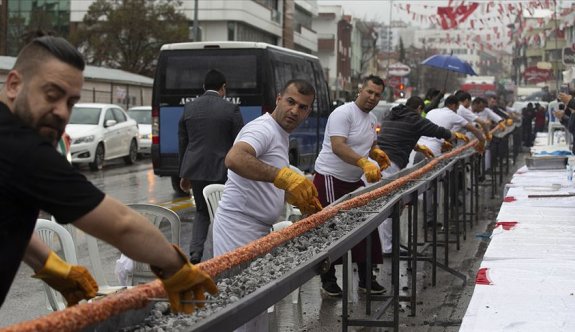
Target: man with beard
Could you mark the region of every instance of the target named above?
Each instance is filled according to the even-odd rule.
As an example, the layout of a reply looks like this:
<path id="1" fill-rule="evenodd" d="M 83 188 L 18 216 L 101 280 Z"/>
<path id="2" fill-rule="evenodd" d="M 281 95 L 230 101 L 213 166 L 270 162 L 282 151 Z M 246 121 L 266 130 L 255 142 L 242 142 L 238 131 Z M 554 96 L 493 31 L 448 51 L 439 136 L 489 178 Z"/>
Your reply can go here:
<path id="1" fill-rule="evenodd" d="M 226 156 L 225 164 L 228 169 L 228 179 L 213 222 L 213 238 L 214 256 L 218 256 L 254 241 L 268 234 L 273 224 L 277 222 L 284 208 L 285 201 L 296 206 L 306 215 L 312 214 L 322 209 L 317 197 L 317 192 L 312 182 L 289 168 L 289 134 L 299 126 L 310 114 L 315 96 L 315 88 L 305 80 L 295 79 L 287 82 L 276 98 L 276 107 L 271 114 L 266 113 L 245 125 L 238 135 L 232 147 Z M 263 312 L 236 330 L 248 332 L 269 331 L 267 312 Z"/>
<path id="2" fill-rule="evenodd" d="M 162 282 L 170 300 L 173 311 L 191 313 L 195 305 L 182 304 L 182 299 L 194 296 L 199 300 L 205 297 L 204 290 L 216 294 L 217 288 L 209 276 L 191 264 L 178 247 L 170 244 L 160 231 L 139 214 L 97 189 L 61 155 L 57 151 L 55 146 L 62 135 L 69 119 L 74 105 L 80 98 L 83 81 L 84 61 L 81 54 L 64 39 L 48 36 L 35 39 L 22 49 L 0 92 L 0 182 L 0 306 L 4 299 L 22 260 L 35 271 L 34 277 L 41 279 L 53 288 L 61 292 L 69 306 L 95 296 L 98 289 L 96 282 L 84 267 L 70 265 L 62 260 L 33 232 L 40 209 L 52 214 L 60 224 L 70 223 L 87 233 L 113 245 L 129 257 L 138 261 L 149 263 Z"/>
<path id="3" fill-rule="evenodd" d="M 390 164 L 389 157 L 377 146 L 375 129 L 376 119 L 370 112 L 378 103 L 384 88 L 384 81 L 378 76 L 371 75 L 364 79 L 354 102 L 345 104 L 334 110 L 328 119 L 321 151 L 315 163 L 315 171 L 314 182 L 319 194 L 320 202 L 324 205 L 330 204 L 342 196 L 363 186 L 362 174 L 370 184 L 381 180 L 381 170 L 387 168 Z M 373 231 L 370 235 L 372 239 L 372 262 L 366 262 L 365 239 L 352 249 L 352 260 L 358 263 L 359 279 L 359 290 L 365 292 L 367 278 L 372 278 L 372 293 L 381 294 L 384 290 L 367 271 L 372 265 L 382 263 L 381 245 L 377 231 Z M 329 296 L 341 296 L 342 290 L 338 285 L 333 264 L 328 272 L 321 274 L 322 291 Z M 376 161 L 380 167 L 369 161 L 368 157 Z"/>

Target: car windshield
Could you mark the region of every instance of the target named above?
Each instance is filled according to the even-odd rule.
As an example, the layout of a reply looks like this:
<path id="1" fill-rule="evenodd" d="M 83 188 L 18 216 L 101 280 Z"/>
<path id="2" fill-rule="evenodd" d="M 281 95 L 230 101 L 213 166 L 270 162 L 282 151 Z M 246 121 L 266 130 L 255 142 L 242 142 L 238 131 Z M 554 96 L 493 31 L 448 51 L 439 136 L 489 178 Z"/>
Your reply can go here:
<path id="1" fill-rule="evenodd" d="M 101 108 L 93 107 L 82 107 L 74 106 L 70 119 L 69 124 L 76 124 L 97 125 L 99 122 Z"/>
<path id="2" fill-rule="evenodd" d="M 128 115 L 135 120 L 139 124 L 151 124 L 151 110 L 147 110 L 141 109 L 143 110 L 130 110 L 128 111 Z"/>

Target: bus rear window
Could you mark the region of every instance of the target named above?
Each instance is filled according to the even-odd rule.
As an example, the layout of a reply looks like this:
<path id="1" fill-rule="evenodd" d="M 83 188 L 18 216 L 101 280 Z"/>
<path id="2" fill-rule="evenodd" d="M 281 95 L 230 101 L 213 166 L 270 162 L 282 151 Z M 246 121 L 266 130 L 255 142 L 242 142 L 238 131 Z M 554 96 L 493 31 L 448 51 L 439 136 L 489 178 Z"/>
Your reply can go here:
<path id="1" fill-rule="evenodd" d="M 215 54 L 208 51 L 200 52 L 177 54 L 169 55 L 165 63 L 165 72 L 163 89 L 168 90 L 175 90 L 194 91 L 202 88 L 205 75 L 210 69 L 216 69 L 222 72 L 226 78 L 228 90 L 240 91 L 245 90 L 252 90 L 257 88 L 257 76 L 258 72 L 257 67 L 257 55 L 219 54 Z"/>

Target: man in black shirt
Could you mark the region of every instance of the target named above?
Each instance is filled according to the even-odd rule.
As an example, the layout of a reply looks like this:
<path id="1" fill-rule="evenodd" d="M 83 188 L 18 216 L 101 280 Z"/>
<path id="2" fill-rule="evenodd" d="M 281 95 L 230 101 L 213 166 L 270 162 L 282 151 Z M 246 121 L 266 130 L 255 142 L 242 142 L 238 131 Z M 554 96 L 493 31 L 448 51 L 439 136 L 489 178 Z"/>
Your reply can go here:
<path id="1" fill-rule="evenodd" d="M 425 118 L 421 117 L 421 113 L 424 109 L 424 101 L 419 97 L 413 96 L 408 99 L 405 105 L 401 105 L 394 107 L 381 123 L 381 130 L 377 142 L 378 146 L 385 152 L 391 161 L 391 166 L 382 172 L 382 177 L 386 178 L 406 167 L 408 163 L 410 154 L 412 150 L 419 151 L 429 158 L 435 157 L 432 152 L 428 147 L 416 144 L 422 135 L 447 140 L 456 139 L 467 140 L 467 137 L 461 133 L 451 131 L 437 125 Z M 382 245 L 386 254 L 391 251 L 391 218 L 384 221 L 379 227 L 380 234 L 382 234 Z M 451 146 L 450 142 L 445 144 Z"/>
<path id="2" fill-rule="evenodd" d="M 69 305 L 94 296 L 97 290 L 97 284 L 85 268 L 68 264 L 60 259 L 33 231 L 40 209 L 52 214 L 61 223 L 72 223 L 78 228 L 115 246 L 132 259 L 150 264 L 153 270 L 161 279 L 170 299 L 173 311 L 192 312 L 193 305 L 181 304 L 181 298 L 191 293 L 218 292 L 210 277 L 191 264 L 179 248 L 170 244 L 160 231 L 139 214 L 97 189 L 81 174 L 75 170 L 55 148 L 71 115 L 72 108 L 79 99 L 82 91 L 84 62 L 80 53 L 64 39 L 46 36 L 35 39 L 22 49 L 0 92 L 0 186 L 0 305 L 2 304 L 22 260 L 36 272 L 35 276 L 62 293 Z"/>

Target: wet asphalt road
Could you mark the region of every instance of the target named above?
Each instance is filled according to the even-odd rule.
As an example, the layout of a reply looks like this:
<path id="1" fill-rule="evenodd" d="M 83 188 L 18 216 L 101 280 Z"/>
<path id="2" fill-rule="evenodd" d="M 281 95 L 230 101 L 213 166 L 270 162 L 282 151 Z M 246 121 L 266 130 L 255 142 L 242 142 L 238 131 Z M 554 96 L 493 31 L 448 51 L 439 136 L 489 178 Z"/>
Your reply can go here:
<path id="1" fill-rule="evenodd" d="M 439 269 L 436 287 L 431 286 L 430 263 L 420 262 L 417 286 L 418 295 L 416 316 L 412 317 L 407 303 L 402 303 L 403 310 L 400 314 L 400 331 L 458 331 L 462 319 L 473 292 L 475 276 L 488 241 L 485 237 L 479 236 L 490 230 L 501 202 L 500 189 L 496 198 L 490 199 L 490 187 L 482 187 L 480 193 L 480 219 L 478 224 L 468 231 L 467 240 L 462 242 L 461 250 L 456 251 L 454 247 L 450 248 L 450 267 L 467 276 L 468 282 L 464 285 L 460 279 Z M 104 171 L 94 173 L 82 168 L 82 172 L 98 187 L 127 204 L 140 202 L 160 203 L 175 210 L 182 220 L 181 245 L 186 248 L 189 241 L 193 211 L 186 202 L 174 195 L 169 178 L 162 178 L 154 176 L 149 159 L 128 167 L 119 162 L 107 166 Z M 328 331 L 341 330 L 341 299 L 325 298 L 321 296 L 319 276 L 316 276 L 300 288 L 300 304 L 292 304 L 290 296 L 275 306 L 275 311 L 270 314 L 270 331 Z M 40 282 L 30 277 L 33 273 L 27 266 L 22 265 L 6 301 L 0 310 L 0 327 L 35 318 L 50 312 L 46 307 L 43 288 Z M 114 248 L 101 244 L 102 259 L 107 275 L 108 282 L 113 285 L 118 284 L 113 271 L 119 252 Z M 361 318 L 365 310 L 364 297 L 355 290 L 350 295 L 353 301 L 350 305 L 352 317 Z M 377 274 L 377 281 L 388 289 L 392 287 L 390 283 L 390 260 L 386 259 Z M 89 267 L 86 244 L 81 233 L 77 233 L 79 263 Z M 410 273 L 402 262 L 400 283 L 403 290 L 409 292 Z M 385 328 L 357 328 L 350 328 L 351 331 L 392 331 Z M 341 271 L 338 267 L 338 279 L 341 283 Z M 521 165 L 517 165 L 509 172 L 511 174 Z M 440 247 L 438 257 L 443 257 Z M 518 160 L 524 160 L 521 155 Z"/>

